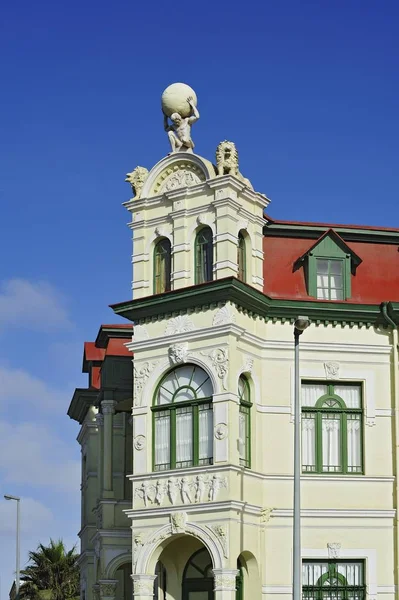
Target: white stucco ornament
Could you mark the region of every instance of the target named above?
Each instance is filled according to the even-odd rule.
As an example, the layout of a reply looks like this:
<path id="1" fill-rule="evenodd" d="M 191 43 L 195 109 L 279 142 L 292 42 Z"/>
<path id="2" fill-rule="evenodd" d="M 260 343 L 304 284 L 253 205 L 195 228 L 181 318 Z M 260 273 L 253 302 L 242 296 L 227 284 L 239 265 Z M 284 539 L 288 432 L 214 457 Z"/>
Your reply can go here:
<path id="1" fill-rule="evenodd" d="M 187 97 L 191 97 L 194 106 L 197 106 L 197 97 L 195 91 L 188 85 L 184 83 L 173 83 L 166 88 L 161 97 L 162 111 L 169 117 L 174 113 L 179 113 L 183 118 L 191 116 L 191 108 L 187 101 Z"/>

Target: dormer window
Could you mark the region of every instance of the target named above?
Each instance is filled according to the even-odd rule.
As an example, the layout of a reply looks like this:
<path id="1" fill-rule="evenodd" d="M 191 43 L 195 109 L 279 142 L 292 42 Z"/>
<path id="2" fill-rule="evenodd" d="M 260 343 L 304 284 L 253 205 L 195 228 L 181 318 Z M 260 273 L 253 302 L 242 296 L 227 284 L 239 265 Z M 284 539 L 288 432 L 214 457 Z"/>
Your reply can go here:
<path id="1" fill-rule="evenodd" d="M 334 230 L 329 230 L 294 263 L 294 270 L 303 267 L 307 286 L 308 294 L 320 300 L 335 301 L 344 301 L 351 297 L 351 281 L 356 272 L 358 265 L 362 262 L 360 258 Z"/>

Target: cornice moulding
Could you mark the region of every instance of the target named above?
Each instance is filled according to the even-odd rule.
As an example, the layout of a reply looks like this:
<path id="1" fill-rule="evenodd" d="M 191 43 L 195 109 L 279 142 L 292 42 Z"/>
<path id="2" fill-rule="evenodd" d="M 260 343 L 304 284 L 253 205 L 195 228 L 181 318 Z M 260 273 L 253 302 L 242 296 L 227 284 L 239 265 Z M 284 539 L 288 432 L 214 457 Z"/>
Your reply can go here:
<path id="1" fill-rule="evenodd" d="M 127 342 L 126 347 L 133 352 L 144 350 L 154 349 L 155 344 L 159 348 L 165 347 L 177 342 L 184 341 L 192 341 L 211 338 L 215 338 L 215 332 L 217 332 L 218 337 L 211 346 L 216 347 L 220 345 L 222 336 L 226 336 L 230 334 L 241 336 L 245 330 L 233 323 L 228 324 L 208 327 L 185 332 L 168 335 L 169 336 L 164 335 L 150 338 L 150 339 L 137 342 L 133 338 L 132 342 Z"/>
<path id="2" fill-rule="evenodd" d="M 259 290 L 240 281 L 235 277 L 228 277 L 204 284 L 191 286 L 182 289 L 112 305 L 111 306 L 115 313 L 135 322 L 151 320 L 165 315 L 182 314 L 200 307 L 205 310 L 228 301 L 236 305 L 238 309 L 253 318 L 262 318 L 267 322 L 288 322 L 293 324 L 298 314 L 307 314 L 314 325 L 334 326 L 365 327 L 369 328 L 374 325 L 382 325 L 387 327 L 380 305 L 367 305 L 342 302 L 297 300 L 285 300 L 268 297 Z M 399 303 L 388 302 L 386 305 L 390 313 L 390 318 L 399 324 Z"/>
<path id="3" fill-rule="evenodd" d="M 301 517 L 306 518 L 382 518 L 393 519 L 396 515 L 396 509 L 364 509 L 360 508 L 358 509 L 301 509 Z M 293 514 L 293 509 L 273 509 L 271 517 L 292 518 Z"/>
<path id="4" fill-rule="evenodd" d="M 169 517 L 170 514 L 174 512 L 181 512 L 183 506 L 186 514 L 197 514 L 212 513 L 224 511 L 238 511 L 242 514 L 249 514 L 259 516 L 262 511 L 262 507 L 260 506 L 249 504 L 246 502 L 232 500 L 230 501 L 207 503 L 188 504 L 178 505 L 174 508 L 170 507 L 165 507 L 141 509 L 128 509 L 123 512 L 131 519 L 158 517 Z"/>

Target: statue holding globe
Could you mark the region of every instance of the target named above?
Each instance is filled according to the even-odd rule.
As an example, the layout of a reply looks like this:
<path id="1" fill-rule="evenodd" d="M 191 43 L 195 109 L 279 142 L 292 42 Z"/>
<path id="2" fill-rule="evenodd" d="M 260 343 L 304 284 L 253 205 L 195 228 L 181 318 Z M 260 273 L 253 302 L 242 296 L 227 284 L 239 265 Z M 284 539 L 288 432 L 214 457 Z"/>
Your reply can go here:
<path id="1" fill-rule="evenodd" d="M 164 128 L 168 135 L 171 146 L 172 152 L 193 152 L 194 144 L 191 138 L 191 127 L 200 117 L 197 107 L 197 98 L 194 90 L 184 83 L 175 83 L 166 88 L 162 96 L 162 109 L 164 116 Z"/>

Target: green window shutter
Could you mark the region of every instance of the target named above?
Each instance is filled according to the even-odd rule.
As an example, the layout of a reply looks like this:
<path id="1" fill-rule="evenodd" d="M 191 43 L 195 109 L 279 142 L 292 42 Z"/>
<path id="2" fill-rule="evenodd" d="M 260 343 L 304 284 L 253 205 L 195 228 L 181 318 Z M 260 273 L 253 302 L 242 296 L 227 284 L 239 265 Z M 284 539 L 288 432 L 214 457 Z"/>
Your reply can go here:
<path id="1" fill-rule="evenodd" d="M 308 292 L 310 296 L 317 297 L 317 276 L 316 261 L 316 257 L 311 253 L 308 258 Z"/>
<path id="2" fill-rule="evenodd" d="M 352 275 L 351 270 L 351 260 L 349 255 L 348 254 L 345 258 L 344 267 L 344 298 L 348 300 L 351 296 L 351 279 Z"/>

